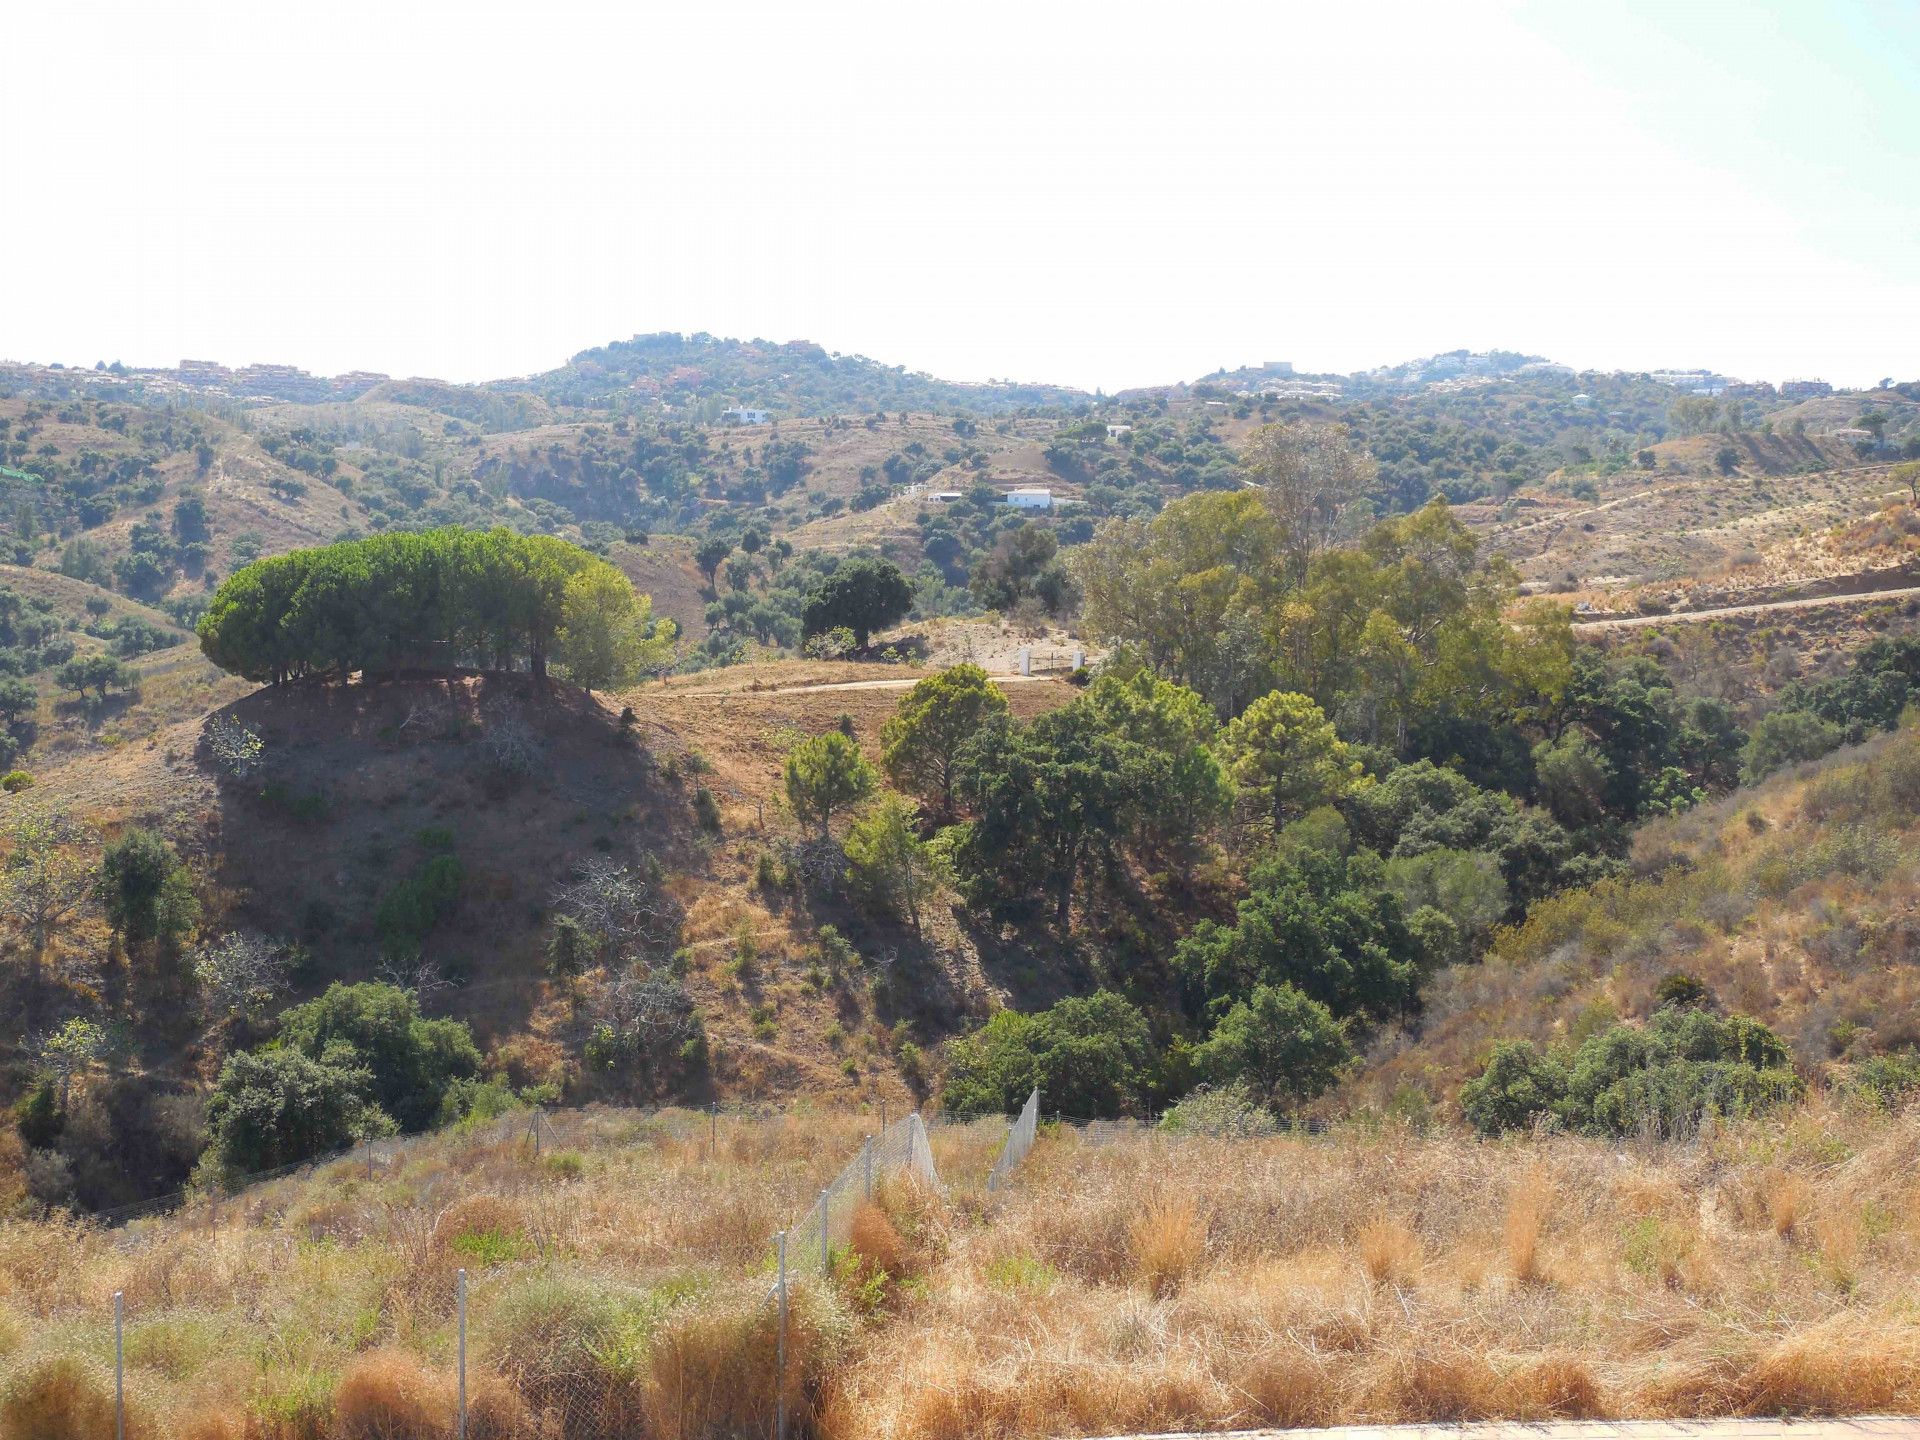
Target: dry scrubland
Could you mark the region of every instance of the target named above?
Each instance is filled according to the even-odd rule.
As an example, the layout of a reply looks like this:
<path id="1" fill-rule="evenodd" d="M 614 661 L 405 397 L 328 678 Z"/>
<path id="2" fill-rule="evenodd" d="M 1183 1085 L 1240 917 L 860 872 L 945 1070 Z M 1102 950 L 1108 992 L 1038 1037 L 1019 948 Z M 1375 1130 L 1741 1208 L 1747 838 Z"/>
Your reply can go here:
<path id="1" fill-rule="evenodd" d="M 1643 827 L 1634 840 L 1631 876 L 1543 899 L 1518 926 L 1500 930 L 1482 963 L 1445 970 L 1430 982 L 1417 1034 L 1389 1034 L 1376 1043 L 1367 1072 L 1349 1093 L 1383 1106 L 1397 1093 L 1419 1092 L 1446 1105 L 1499 1039 L 1575 1042 L 1616 1019 L 1645 1019 L 1654 1011 L 1654 987 L 1668 973 L 1681 970 L 1705 982 L 1724 1008 L 1760 1018 L 1793 1046 L 1797 1068 L 1814 1083 L 1842 1084 L 1851 1063 L 1920 1045 L 1920 988 L 1913 962 L 1920 953 L 1920 731 L 1909 727 L 1771 777 L 1766 783 Z"/>
<path id="2" fill-rule="evenodd" d="M 1714 1132 L 1690 1146 L 1614 1146 L 1562 1137 L 1491 1144 L 1399 1131 L 1241 1140 L 1047 1133 L 1000 1198 L 978 1188 L 1001 1134 L 998 1122 L 932 1131 L 947 1195 L 895 1184 L 861 1212 L 831 1281 L 808 1272 L 795 1293 L 790 1401 L 801 1433 L 846 1440 L 1012 1437 L 1369 1420 L 1866 1412 L 1920 1404 L 1918 1119 L 1825 1109 Z M 76 1222 L 9 1221 L 0 1230 L 0 1434 L 53 1440 L 110 1433 L 111 1296 L 124 1290 L 134 1436 L 432 1440 L 451 1435 L 454 1271 L 471 1271 L 472 1436 L 712 1436 L 768 1434 L 774 1381 L 767 1236 L 797 1216 L 874 1122 L 859 1115 L 722 1120 L 718 1157 L 707 1154 L 704 1116 L 593 1112 L 563 1120 L 563 1147 L 533 1152 L 513 1118 L 487 1136 L 444 1136 L 410 1145 L 371 1181 L 352 1159 L 247 1194 L 210 1234 L 205 1211 L 116 1234 Z"/>

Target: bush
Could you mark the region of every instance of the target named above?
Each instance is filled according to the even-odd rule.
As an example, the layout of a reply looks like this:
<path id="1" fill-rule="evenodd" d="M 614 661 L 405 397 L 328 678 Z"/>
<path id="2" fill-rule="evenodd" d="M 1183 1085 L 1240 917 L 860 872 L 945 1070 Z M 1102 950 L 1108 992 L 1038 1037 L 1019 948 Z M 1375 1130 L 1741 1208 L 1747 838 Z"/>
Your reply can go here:
<path id="1" fill-rule="evenodd" d="M 1256 1138 L 1274 1133 L 1278 1127 L 1272 1114 L 1240 1085 L 1211 1088 L 1202 1086 L 1168 1109 L 1159 1123 L 1159 1128 L 1168 1134 L 1222 1136 L 1233 1138 Z"/>
<path id="2" fill-rule="evenodd" d="M 225 1061 L 208 1105 L 209 1154 L 217 1167 L 231 1174 L 247 1174 L 302 1161 L 393 1130 L 392 1120 L 368 1099 L 374 1079 L 346 1049 L 315 1060 L 295 1050 L 269 1048 L 254 1052 L 236 1052 Z"/>
<path id="3" fill-rule="evenodd" d="M 28 771 L 16 769 L 0 775 L 0 791 L 9 794 L 16 794 L 32 787 L 35 782 L 33 777 Z"/>
<path id="4" fill-rule="evenodd" d="M 320 998 L 289 1010 L 282 1018 L 282 1044 L 318 1063 L 363 1065 L 372 1073 L 367 1097 L 407 1132 L 422 1129 L 433 1121 L 452 1082 L 478 1073 L 480 1057 L 467 1024 L 449 1019 L 422 1019 L 415 996 L 390 984 L 334 984 Z"/>
<path id="5" fill-rule="evenodd" d="M 400 1350 L 381 1350 L 359 1356 L 341 1377 L 335 1392 L 333 1436 L 341 1440 L 436 1440 L 452 1434 L 451 1418 L 454 1407 L 448 1382 L 427 1372 L 417 1357 Z"/>
<path id="6" fill-rule="evenodd" d="M 0 1435 L 17 1440 L 94 1440 L 115 1432 L 115 1411 L 111 1376 L 78 1354 L 60 1353 L 25 1364 L 11 1374 L 0 1392 Z"/>
<path id="7" fill-rule="evenodd" d="M 374 918 L 384 954 L 403 958 L 417 955 L 432 928 L 456 909 L 464 883 L 464 869 L 457 857 L 441 853 L 428 861 L 412 877 L 399 883 L 382 899 Z"/>
<path id="8" fill-rule="evenodd" d="M 1115 1116 L 1132 1107 L 1138 1099 L 1151 1051 L 1146 1022 L 1140 1011 L 1120 996 L 1104 991 L 1085 997 L 1070 997 L 1035 1015 L 1003 1009 L 978 1032 L 954 1042 L 949 1049 L 949 1073 L 942 1104 L 952 1114 L 1012 1113 L 1037 1084 L 1050 1110 L 1076 1118 Z"/>
<path id="9" fill-rule="evenodd" d="M 170 842 L 150 831 L 135 827 L 108 846 L 103 855 L 98 887 L 109 923 L 131 943 L 154 941 L 170 945 L 193 928 L 198 919 L 198 903 L 193 894 L 189 874 Z"/>
<path id="10" fill-rule="evenodd" d="M 1495 1049 L 1480 1075 L 1462 1085 L 1459 1100 L 1467 1120 L 1484 1136 L 1530 1127 L 1540 1116 L 1552 1114 L 1565 1098 L 1565 1068 L 1550 1056 L 1542 1055 L 1530 1041 L 1501 1042 Z"/>
<path id="11" fill-rule="evenodd" d="M 1920 1088 L 1920 1053 L 1910 1050 L 1894 1054 L 1874 1056 L 1859 1064 L 1851 1078 L 1851 1088 L 1870 1099 L 1882 1108 L 1891 1110 L 1903 1106 Z M 24 1121 L 21 1132 L 25 1134 Z"/>
<path id="12" fill-rule="evenodd" d="M 1587 1037 L 1567 1063 L 1539 1053 L 1526 1041 L 1498 1046 L 1481 1075 L 1463 1085 L 1459 1099 L 1470 1121 L 1485 1135 L 1520 1128 L 1547 1112 L 1584 1133 L 1621 1137 L 1640 1133 L 1665 1138 L 1689 1136 L 1708 1115 L 1733 1116 L 1759 1113 L 1798 1098 L 1804 1087 L 1792 1070 L 1789 1048 L 1765 1026 L 1746 1016 L 1720 1017 L 1702 1009 L 1671 1006 L 1658 1011 L 1645 1027 L 1615 1025 Z"/>
<path id="13" fill-rule="evenodd" d="M 1277 1107 L 1314 1098 L 1332 1086 L 1343 1068 L 1355 1058 L 1343 1027 L 1325 1007 L 1290 984 L 1257 985 L 1247 999 L 1233 1004 L 1194 1055 L 1199 1068 L 1217 1084 L 1242 1085 L 1264 1104 Z"/>
<path id="14" fill-rule="evenodd" d="M 1743 756 L 1742 779 L 1751 784 L 1786 766 L 1818 758 L 1829 753 L 1842 743 L 1844 736 L 1840 726 L 1805 711 L 1778 709 L 1765 716 L 1754 728 Z"/>

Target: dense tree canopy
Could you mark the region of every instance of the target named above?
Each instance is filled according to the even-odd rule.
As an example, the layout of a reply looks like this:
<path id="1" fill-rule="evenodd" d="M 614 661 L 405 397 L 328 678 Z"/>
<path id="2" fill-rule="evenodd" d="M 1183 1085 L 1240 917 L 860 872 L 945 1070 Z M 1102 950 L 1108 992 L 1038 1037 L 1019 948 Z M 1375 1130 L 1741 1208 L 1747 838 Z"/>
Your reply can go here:
<path id="1" fill-rule="evenodd" d="M 235 573 L 220 588 L 198 627 L 203 652 L 219 666 L 251 679 L 278 683 L 303 676 L 471 666 L 486 669 L 526 668 L 543 676 L 559 642 L 561 662 L 579 667 L 582 684 L 613 684 L 643 662 L 664 638 L 623 575 L 587 551 L 549 536 L 449 529 L 375 536 L 258 560 Z"/>

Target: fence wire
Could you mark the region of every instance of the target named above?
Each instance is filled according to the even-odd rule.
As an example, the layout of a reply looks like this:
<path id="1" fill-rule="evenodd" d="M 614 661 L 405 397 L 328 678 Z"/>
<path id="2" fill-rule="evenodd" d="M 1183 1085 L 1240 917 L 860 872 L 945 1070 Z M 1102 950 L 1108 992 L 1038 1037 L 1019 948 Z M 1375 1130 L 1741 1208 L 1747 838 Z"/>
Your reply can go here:
<path id="1" fill-rule="evenodd" d="M 997 1191 L 1006 1184 L 1012 1172 L 1024 1159 L 1034 1143 L 1037 1131 L 1039 1104 L 1039 1091 L 1035 1087 L 1010 1127 L 1006 1142 L 988 1175 L 986 1186 L 989 1192 Z"/>
<path id="2" fill-rule="evenodd" d="M 565 1333 L 575 1316 L 535 1344 L 501 1346 L 502 1314 L 527 1303 L 517 1267 L 481 1268 L 470 1277 L 466 1269 L 440 1273 L 415 1297 L 422 1314 L 444 1316 L 457 1338 L 439 1373 L 448 1379 L 446 1435 L 521 1435 L 540 1440 L 634 1440 L 649 1424 L 645 1372 L 626 1349 L 632 1338 L 617 1324 L 600 1333 Z M 775 1281 L 760 1305 L 750 1281 L 742 1298 L 754 1318 L 751 1344 L 765 1348 L 757 1383 L 693 1398 L 708 1427 L 731 1434 L 789 1440 L 803 1378 L 789 1363 L 789 1318 L 795 1280 L 829 1273 L 835 1253 L 849 1245 L 856 1209 L 887 1181 L 905 1177 L 944 1195 L 926 1121 L 911 1111 L 866 1140 L 791 1227 L 776 1238 Z M 663 1133 L 713 1152 L 726 1120 L 770 1121 L 779 1115 L 772 1107 L 714 1107 L 702 1111 L 520 1110 L 460 1127 L 455 1143 L 481 1151 L 503 1148 L 549 1154 L 618 1148 Z M 279 1223 L 301 1197 L 301 1180 L 346 1166 L 373 1183 L 405 1175 L 412 1159 L 409 1139 L 384 1139 L 249 1179 L 246 1191 L 170 1196 L 149 1204 L 159 1212 L 113 1231 L 122 1248 L 144 1249 L 172 1229 Z M 112 1323 L 115 1411 L 141 1404 L 141 1373 L 126 1374 L 122 1327 L 137 1337 L 149 1318 L 115 1294 Z M 1039 1116 L 1037 1091 L 1010 1122 L 988 1185 L 1001 1187 L 1034 1144 Z M 642 1306 L 653 1301 L 646 1291 L 607 1274 L 597 1295 Z M 974 1154 L 983 1156 L 995 1137 L 987 1131 Z M 431 1181 L 424 1208 L 433 1212 Z"/>
<path id="3" fill-rule="evenodd" d="M 944 1190 L 936 1170 L 925 1124 L 918 1113 L 910 1113 L 867 1140 L 855 1157 L 826 1185 L 804 1215 L 787 1230 L 789 1267 L 812 1266 L 824 1273 L 829 1269 L 833 1248 L 844 1246 L 850 1237 L 854 1213 L 862 1202 L 871 1199 L 875 1186 L 894 1174 L 909 1174 L 938 1193 Z"/>

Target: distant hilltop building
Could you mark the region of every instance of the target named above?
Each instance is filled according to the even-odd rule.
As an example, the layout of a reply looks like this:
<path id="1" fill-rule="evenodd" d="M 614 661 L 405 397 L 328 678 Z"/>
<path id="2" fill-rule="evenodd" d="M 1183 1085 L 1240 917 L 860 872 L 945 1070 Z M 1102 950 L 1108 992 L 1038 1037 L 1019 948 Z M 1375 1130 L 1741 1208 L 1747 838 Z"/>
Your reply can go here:
<path id="1" fill-rule="evenodd" d="M 179 362 L 176 373 L 181 381 L 191 384 L 224 384 L 232 377 L 229 368 L 214 361 L 183 359 Z"/>
<path id="2" fill-rule="evenodd" d="M 1719 395 L 1735 382 L 1728 377 L 1703 369 L 1659 370 L 1649 372 L 1649 378 L 1659 383 L 1694 394 Z"/>
<path id="3" fill-rule="evenodd" d="M 1263 372 L 1269 375 L 1273 375 L 1291 377 L 1294 373 L 1294 367 L 1292 362 L 1286 361 L 1265 361 L 1262 366 Z"/>
<path id="4" fill-rule="evenodd" d="M 1833 385 L 1818 379 L 1790 379 L 1783 382 L 1779 389 L 1780 397 L 1787 399 L 1799 399 L 1823 397 L 1833 394 Z"/>
<path id="5" fill-rule="evenodd" d="M 744 425 L 761 425 L 769 423 L 770 415 L 767 410 L 749 407 L 734 407 L 722 412 L 721 419 L 729 423 Z"/>
<path id="6" fill-rule="evenodd" d="M 1284 399 L 1338 399 L 1343 391 L 1338 381 L 1316 381 L 1296 379 L 1262 386 L 1259 393 L 1263 398 L 1279 400 Z"/>
<path id="7" fill-rule="evenodd" d="M 1053 502 L 1050 487 L 1025 487 L 1011 490 L 1005 495 L 1005 503 L 1016 508 L 1027 509 L 1047 510 L 1052 508 Z"/>

